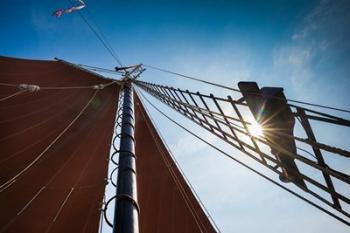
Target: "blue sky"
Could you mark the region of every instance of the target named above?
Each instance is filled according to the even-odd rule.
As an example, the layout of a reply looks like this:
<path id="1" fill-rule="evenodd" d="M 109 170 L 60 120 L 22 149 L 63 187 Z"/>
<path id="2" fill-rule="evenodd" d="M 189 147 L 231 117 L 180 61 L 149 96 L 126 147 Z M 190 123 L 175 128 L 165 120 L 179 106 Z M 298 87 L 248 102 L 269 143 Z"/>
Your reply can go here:
<path id="1" fill-rule="evenodd" d="M 262 86 L 283 86 L 289 98 L 302 100 L 350 109 L 349 97 L 350 75 L 350 2 L 346 0 L 321 1 L 317 0 L 243 1 L 173 1 L 159 0 L 150 2 L 146 1 L 138 1 L 86 0 L 87 7 L 82 11 L 88 19 L 98 25 L 114 48 L 124 64 L 144 63 L 236 87 L 238 80 L 255 80 Z M 348 232 L 347 227 L 229 161 L 216 152 L 192 138 L 150 109 L 151 114 L 184 171 L 210 212 L 222 232 Z M 0 17 L 0 55 L 38 59 L 51 59 L 56 56 L 73 62 L 112 68 L 116 63 L 76 13 L 57 18 L 51 17 L 51 13 L 58 8 L 69 6 L 69 1 L 41 1 L 3 0 L 1 4 L 2 10 Z M 230 93 L 182 80 L 148 69 L 143 76 L 144 80 L 225 96 Z M 329 136 L 325 129 L 319 128 L 321 139 L 348 149 L 349 132 L 328 131 L 341 136 L 337 137 Z M 233 150 L 220 142 L 167 108 L 161 108 L 204 137 L 208 138 L 239 157 L 241 153 Z M 350 161 L 344 161 L 345 168 L 350 173 Z M 253 162 L 246 161 L 259 170 L 266 171 Z"/>

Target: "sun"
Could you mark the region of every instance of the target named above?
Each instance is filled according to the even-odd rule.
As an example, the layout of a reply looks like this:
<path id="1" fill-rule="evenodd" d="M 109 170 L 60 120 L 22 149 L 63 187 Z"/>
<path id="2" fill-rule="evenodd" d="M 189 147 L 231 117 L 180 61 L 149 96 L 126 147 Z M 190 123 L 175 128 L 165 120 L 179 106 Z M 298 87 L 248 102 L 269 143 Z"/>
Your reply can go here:
<path id="1" fill-rule="evenodd" d="M 263 136 L 263 130 L 261 126 L 255 121 L 251 122 L 251 125 L 248 126 L 249 130 L 253 137 L 254 136 Z"/>

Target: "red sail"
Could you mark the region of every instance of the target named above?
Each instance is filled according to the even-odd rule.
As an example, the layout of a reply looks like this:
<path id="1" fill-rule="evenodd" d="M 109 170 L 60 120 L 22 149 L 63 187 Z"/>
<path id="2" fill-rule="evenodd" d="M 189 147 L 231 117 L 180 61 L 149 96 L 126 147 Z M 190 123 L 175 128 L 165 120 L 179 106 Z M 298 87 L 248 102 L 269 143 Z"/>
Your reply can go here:
<path id="1" fill-rule="evenodd" d="M 0 232 L 98 232 L 101 204 L 106 183 L 108 160 L 117 104 L 119 86 L 111 81 L 58 61 L 33 61 L 0 57 L 0 210 Z M 136 118 L 136 142 L 138 192 L 140 211 L 140 229 L 141 233 L 156 232 L 215 232 L 214 229 L 163 143 L 138 98 L 136 98 L 135 112 Z M 32 86 L 18 84 L 33 84 L 38 86 L 40 90 Z M 97 84 L 106 84 L 103 89 Z"/>
<path id="2" fill-rule="evenodd" d="M 14 93 L 18 92 L 18 87 L 5 84 L 32 84 L 39 85 L 42 90 L 35 92 L 25 92 L 0 102 L 0 183 L 1 187 L 0 192 L 0 232 L 97 232 L 98 228 L 100 212 L 100 203 L 103 198 L 110 146 L 115 117 L 117 96 L 119 88 L 117 85 L 111 85 L 101 90 L 83 87 L 111 82 L 57 61 L 33 61 L 14 59 L 0 58 L 0 99 L 6 98 Z M 46 89 L 44 87 L 69 87 L 81 87 L 80 88 Z"/>
<path id="3" fill-rule="evenodd" d="M 203 210 L 180 171 L 156 130 L 137 95 L 135 101 L 135 113 L 136 117 L 135 132 L 136 145 L 137 167 L 138 199 L 140 207 L 140 231 L 143 233 L 152 233 L 156 232 L 163 233 L 211 233 L 216 231 Z"/>

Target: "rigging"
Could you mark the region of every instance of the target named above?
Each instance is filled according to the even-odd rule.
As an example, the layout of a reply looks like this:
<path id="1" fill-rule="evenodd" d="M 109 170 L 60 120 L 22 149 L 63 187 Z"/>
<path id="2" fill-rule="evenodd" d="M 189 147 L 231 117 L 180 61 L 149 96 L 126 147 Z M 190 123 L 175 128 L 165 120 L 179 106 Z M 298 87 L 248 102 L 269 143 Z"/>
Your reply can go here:
<path id="1" fill-rule="evenodd" d="M 191 76 L 186 75 L 173 71 L 168 70 L 154 66 L 153 66 L 146 64 L 141 65 L 143 66 L 152 69 L 160 71 L 166 73 L 173 74 L 173 75 L 199 82 L 217 87 L 232 91 L 239 93 L 241 93 L 242 92 L 238 89 L 225 86 L 225 85 L 207 81 L 202 79 Z M 328 106 L 320 104 L 303 101 L 291 99 L 287 98 L 288 102 L 301 104 L 314 107 L 327 109 L 341 112 L 350 113 L 350 110 L 346 109 Z M 90 69 L 96 71 L 104 72 L 108 72 L 118 74 L 115 70 L 93 66 L 81 64 L 76 64 L 76 65 L 89 68 Z M 292 107 L 296 105 L 288 104 Z"/>
<path id="2" fill-rule="evenodd" d="M 350 127 L 350 121 L 338 117 L 297 106 L 293 107 L 293 113 L 289 113 L 291 117 L 296 118 L 301 120 L 307 138 L 298 137 L 283 130 L 272 130 L 270 134 L 276 136 L 270 137 L 264 131 L 264 137 L 252 135 L 248 127 L 249 122 L 247 122 L 241 112 L 251 104 L 245 100 L 234 100 L 229 96 L 226 98 L 217 97 L 211 94 L 205 95 L 198 92 L 192 92 L 165 86 L 139 81 L 135 81 L 136 85 L 151 95 L 183 115 L 237 149 L 276 173 L 280 176 L 281 181 L 293 183 L 304 191 L 345 216 L 350 217 L 350 215 L 345 207 L 341 205 L 339 201 L 350 204 L 350 199 L 340 191 L 339 187 L 333 187 L 332 177 L 342 181 L 346 185 L 350 184 L 350 176 L 344 173 L 330 167 L 324 161 L 321 149 L 333 154 L 350 157 L 350 152 L 345 150 L 317 142 L 314 136 L 308 120 L 315 120 L 343 126 Z M 301 155 L 286 146 L 287 141 L 297 141 L 311 147 L 314 153 L 311 159 Z M 310 174 L 298 170 L 299 166 L 295 165 L 291 166 L 294 160 L 311 167 L 317 170 L 323 174 L 326 184 L 322 181 Z M 233 108 L 234 112 L 229 114 L 225 113 L 222 106 L 224 104 L 229 105 Z M 321 196 L 320 191 L 328 192 L 332 199 L 331 201 Z M 243 127 L 238 127 L 229 117 L 235 116 Z M 277 120 L 268 116 L 275 116 L 273 110 L 266 115 L 271 122 Z M 271 148 L 271 152 L 261 149 L 264 144 Z M 213 107 L 209 106 L 214 106 L 220 113 L 213 114 Z M 312 187 L 318 187 L 319 191 L 315 191 Z M 203 112 L 200 103 L 207 111 Z M 274 126 L 280 127 L 281 122 Z M 199 100 L 198 104 L 195 99 Z"/>
<path id="3" fill-rule="evenodd" d="M 239 160 L 235 158 L 231 155 L 227 153 L 211 143 L 194 133 L 182 125 L 166 114 L 158 108 L 141 92 L 139 92 L 144 99 L 158 112 L 170 121 L 188 133 L 206 144 L 215 150 L 219 152 L 224 155 L 230 159 L 243 166 L 249 170 L 277 186 L 281 188 L 302 200 L 306 202 L 327 214 L 347 225 L 350 226 L 350 222 L 347 221 L 315 203 L 302 196 L 296 192 L 284 186 L 265 175 Z"/>
<path id="4" fill-rule="evenodd" d="M 215 83 L 204 80 L 194 77 L 186 75 L 176 72 L 157 67 L 145 64 L 144 65 L 144 66 L 152 69 L 160 71 L 166 73 L 172 74 L 176 76 L 192 80 L 218 87 L 236 92 L 240 93 L 242 92 L 238 89 L 233 88 L 225 86 L 225 85 Z M 310 106 L 316 107 L 333 110 L 343 112 L 350 113 L 350 110 L 346 109 L 339 108 L 318 104 L 302 101 L 290 99 L 286 99 L 290 102 L 302 104 Z"/>

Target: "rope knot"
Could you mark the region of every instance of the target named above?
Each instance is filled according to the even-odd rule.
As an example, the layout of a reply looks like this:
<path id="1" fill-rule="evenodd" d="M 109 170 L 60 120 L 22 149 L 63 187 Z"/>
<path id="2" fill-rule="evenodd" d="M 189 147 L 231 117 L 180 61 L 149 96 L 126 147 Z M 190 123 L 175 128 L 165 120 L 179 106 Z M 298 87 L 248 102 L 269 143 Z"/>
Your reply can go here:
<path id="1" fill-rule="evenodd" d="M 18 87 L 21 90 L 23 90 L 31 92 L 36 92 L 40 90 L 40 86 L 36 85 L 28 84 L 19 84 Z"/>

